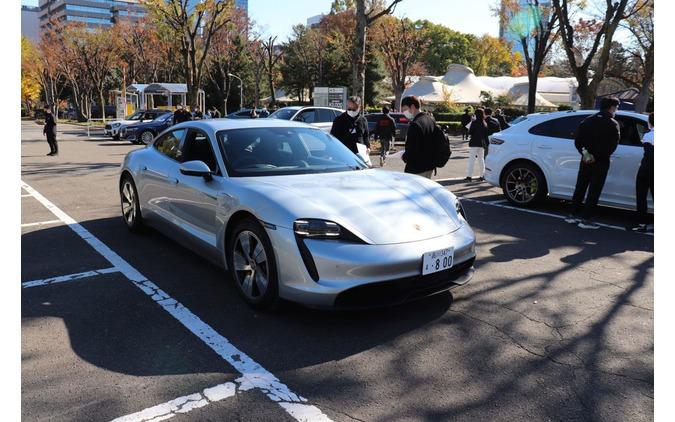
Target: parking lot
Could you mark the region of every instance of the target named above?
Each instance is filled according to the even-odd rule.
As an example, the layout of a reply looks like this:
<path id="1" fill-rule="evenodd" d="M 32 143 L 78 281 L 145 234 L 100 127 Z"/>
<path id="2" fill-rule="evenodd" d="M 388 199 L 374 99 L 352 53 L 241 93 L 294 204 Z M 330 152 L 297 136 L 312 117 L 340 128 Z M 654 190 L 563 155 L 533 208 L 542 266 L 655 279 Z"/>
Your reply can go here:
<path id="1" fill-rule="evenodd" d="M 570 205 L 553 199 L 533 210 L 510 207 L 498 190 L 480 182 L 464 183 L 467 145 L 455 139 L 451 161 L 434 178 L 461 198 L 477 237 L 476 275 L 468 285 L 449 293 L 391 308 L 356 312 L 317 311 L 286 303 L 274 312 L 257 312 L 245 305 L 223 270 L 156 232 L 130 234 L 120 216 L 117 169 L 126 153 L 140 146 L 86 135 L 86 130 L 75 126 L 59 125 L 59 156 L 47 158 L 48 146 L 35 122 L 22 122 L 22 164 L 22 417 L 26 420 L 190 420 L 323 420 L 346 421 L 432 420 L 653 420 L 654 400 L 653 235 L 623 231 L 633 213 L 604 208 L 599 211 L 600 229 L 585 231 L 562 221 Z M 400 172 L 404 164 L 392 158 L 386 168 Z"/>

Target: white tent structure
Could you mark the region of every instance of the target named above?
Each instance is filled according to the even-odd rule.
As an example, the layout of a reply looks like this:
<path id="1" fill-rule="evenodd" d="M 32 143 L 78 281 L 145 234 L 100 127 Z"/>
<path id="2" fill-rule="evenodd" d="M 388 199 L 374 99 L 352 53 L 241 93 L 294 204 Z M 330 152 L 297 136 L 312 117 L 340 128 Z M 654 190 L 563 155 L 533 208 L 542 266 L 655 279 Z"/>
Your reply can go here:
<path id="1" fill-rule="evenodd" d="M 462 104 L 481 104 L 480 93 L 483 91 L 491 93 L 493 96 L 497 96 L 506 94 L 505 90 L 490 87 L 477 78 L 471 68 L 460 64 L 450 64 L 446 73 L 441 80 L 450 87 L 452 101 Z"/>
<path id="2" fill-rule="evenodd" d="M 545 99 L 540 93 L 536 93 L 535 98 L 535 106 L 538 107 L 557 108 L 557 105 Z M 512 102 L 511 101 L 511 105 L 518 106 L 527 107 L 528 103 L 528 93 L 525 93 Z"/>
<path id="3" fill-rule="evenodd" d="M 421 99 L 423 103 L 440 103 L 445 102 L 448 95 L 452 95 L 452 88 L 443 83 L 441 77 L 428 76 L 420 77 L 419 81 L 407 89 L 403 93 L 403 97 L 415 95 Z"/>

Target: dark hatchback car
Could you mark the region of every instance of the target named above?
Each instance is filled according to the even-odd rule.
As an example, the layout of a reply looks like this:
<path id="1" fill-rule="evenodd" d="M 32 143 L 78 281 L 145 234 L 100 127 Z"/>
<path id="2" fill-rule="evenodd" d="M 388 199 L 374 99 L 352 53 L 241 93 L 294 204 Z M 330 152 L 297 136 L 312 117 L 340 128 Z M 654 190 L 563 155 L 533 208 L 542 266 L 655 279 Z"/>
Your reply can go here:
<path id="1" fill-rule="evenodd" d="M 388 114 L 395 120 L 396 124 L 396 129 L 395 142 L 404 142 L 406 137 L 409 125 L 409 121 L 404 114 L 400 113 L 394 113 L 392 112 Z M 378 120 L 385 116 L 381 113 L 369 113 L 365 115 L 368 122 L 368 127 L 369 133 L 373 134 Z"/>
<path id="2" fill-rule="evenodd" d="M 158 115 L 153 120 L 141 122 L 126 126 L 120 129 L 120 138 L 135 144 L 150 144 L 156 135 L 172 125 L 173 121 L 173 112 L 166 112 Z"/>

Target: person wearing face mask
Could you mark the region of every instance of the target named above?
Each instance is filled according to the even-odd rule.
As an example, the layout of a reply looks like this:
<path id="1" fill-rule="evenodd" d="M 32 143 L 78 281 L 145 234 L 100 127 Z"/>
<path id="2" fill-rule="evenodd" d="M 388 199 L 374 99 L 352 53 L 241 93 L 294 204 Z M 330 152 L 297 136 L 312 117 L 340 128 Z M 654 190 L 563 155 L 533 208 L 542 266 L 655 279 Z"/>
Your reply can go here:
<path id="1" fill-rule="evenodd" d="M 578 227 L 586 229 L 596 229 L 600 226 L 590 220 L 601 195 L 610 166 L 610 157 L 617 147 L 620 139 L 620 131 L 619 124 L 614 118 L 620 103 L 616 97 L 606 97 L 601 100 L 599 112 L 586 118 L 579 126 L 575 139 L 575 146 L 581 155 L 581 160 L 575 189 L 573 197 L 573 212 L 565 221 L 571 224 L 578 224 Z M 585 197 L 586 200 L 582 211 L 582 203 Z"/>
<path id="2" fill-rule="evenodd" d="M 360 113 L 361 102 L 359 97 L 354 96 L 349 98 L 347 105 L 347 110 L 335 119 L 332 126 L 330 134 L 334 136 L 353 152 L 358 155 L 357 143 L 365 144 L 367 149 L 367 153 L 370 153 L 369 135 L 367 121 Z"/>
<path id="3" fill-rule="evenodd" d="M 436 168 L 436 152 L 433 135 L 436 123 L 433 118 L 427 113 L 421 112 L 421 103 L 418 97 L 414 96 L 409 96 L 402 99 L 401 104 L 401 110 L 406 117 L 410 121 L 405 143 L 405 150 L 402 156 L 402 160 L 406 163 L 405 172 L 419 175 L 431 179 L 433 173 Z"/>

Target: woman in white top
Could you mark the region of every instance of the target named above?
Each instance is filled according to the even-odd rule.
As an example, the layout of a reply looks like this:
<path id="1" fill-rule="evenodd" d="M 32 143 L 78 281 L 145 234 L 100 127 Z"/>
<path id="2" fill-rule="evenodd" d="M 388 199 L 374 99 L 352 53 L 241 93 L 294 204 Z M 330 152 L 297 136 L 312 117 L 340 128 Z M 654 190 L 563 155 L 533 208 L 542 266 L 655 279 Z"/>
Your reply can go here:
<path id="1" fill-rule="evenodd" d="M 644 135 L 642 140 L 644 151 L 643 158 L 636 177 L 636 197 L 637 219 L 636 224 L 629 228 L 633 231 L 646 232 L 648 229 L 649 216 L 647 210 L 648 210 L 647 199 L 649 191 L 654 199 L 654 113 L 649 114 L 649 125 L 650 131 Z"/>

